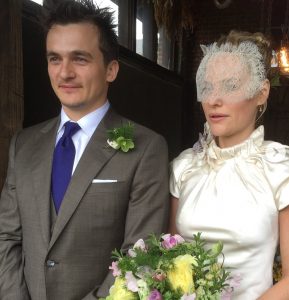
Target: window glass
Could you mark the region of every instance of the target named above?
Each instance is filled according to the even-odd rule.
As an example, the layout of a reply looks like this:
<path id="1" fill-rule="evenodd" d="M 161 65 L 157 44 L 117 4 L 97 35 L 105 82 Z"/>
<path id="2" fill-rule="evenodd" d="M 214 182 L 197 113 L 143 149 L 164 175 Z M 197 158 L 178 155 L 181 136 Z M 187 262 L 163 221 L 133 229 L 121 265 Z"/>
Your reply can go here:
<path id="1" fill-rule="evenodd" d="M 41 5 L 43 5 L 43 0 L 32 0 L 32 1 Z"/>
<path id="2" fill-rule="evenodd" d="M 171 44 L 162 28 L 158 30 L 154 16 L 154 9 L 153 2 L 151 1 L 136 0 L 136 17 L 134 14 L 133 18 L 136 22 L 130 25 L 131 21 L 128 17 L 131 4 L 122 3 L 118 0 L 93 0 L 100 8 L 109 7 L 114 14 L 114 22 L 116 25 L 116 32 L 119 36 L 119 43 L 130 49 L 135 49 L 136 53 L 137 53 L 153 61 L 166 68 L 170 68 Z M 127 30 L 127 26 L 136 26 L 131 37 Z M 30 0 L 36 3 L 43 5 L 43 0 Z M 122 20 L 121 24 L 123 28 L 119 28 L 119 20 Z M 132 44 L 128 42 L 135 38 Z M 124 43 L 122 43 L 122 38 L 124 39 Z"/>
<path id="3" fill-rule="evenodd" d="M 143 23 L 138 19 L 136 19 L 136 53 L 143 55 Z"/>
<path id="4" fill-rule="evenodd" d="M 153 61 L 166 68 L 169 68 L 171 52 L 170 45 L 171 44 L 166 35 L 163 29 L 158 29 L 155 19 L 153 3 L 149 1 L 137 0 L 136 21 L 136 52 L 141 55 Z"/>
<path id="5" fill-rule="evenodd" d="M 109 0 L 94 0 L 94 4 L 95 2 L 100 8 L 109 7 L 114 13 L 114 22 L 116 25 L 118 24 L 118 15 L 119 13 L 118 0 L 111 1 Z M 118 35 L 118 27 L 117 25 L 116 27 L 116 32 Z"/>

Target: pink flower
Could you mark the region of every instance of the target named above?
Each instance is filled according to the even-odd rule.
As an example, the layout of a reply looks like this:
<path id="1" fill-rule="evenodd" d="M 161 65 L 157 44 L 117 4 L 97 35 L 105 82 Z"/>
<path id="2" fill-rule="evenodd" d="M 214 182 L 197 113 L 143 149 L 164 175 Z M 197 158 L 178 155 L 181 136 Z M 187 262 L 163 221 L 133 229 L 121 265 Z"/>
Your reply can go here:
<path id="1" fill-rule="evenodd" d="M 232 292 L 233 294 L 234 288 L 235 288 L 239 286 L 242 279 L 241 275 L 239 274 L 234 274 L 228 281 L 229 287 L 223 291 L 221 296 L 221 300 L 231 300 Z"/>
<path id="2" fill-rule="evenodd" d="M 163 300 L 163 298 L 161 294 L 158 290 L 154 289 L 150 294 L 148 298 L 148 300 Z"/>
<path id="3" fill-rule="evenodd" d="M 155 281 L 160 281 L 158 282 L 165 280 L 166 278 L 166 274 L 163 272 L 157 272 L 152 275 L 154 276 L 152 276 Z"/>
<path id="4" fill-rule="evenodd" d="M 195 300 L 196 299 L 196 295 L 194 292 L 193 294 L 187 295 L 183 295 L 180 300 Z"/>
<path id="5" fill-rule="evenodd" d="M 121 272 L 118 268 L 118 262 L 115 262 L 113 261 L 111 266 L 108 268 L 113 271 L 113 276 L 116 277 L 121 275 Z"/>
<path id="6" fill-rule="evenodd" d="M 163 248 L 168 249 L 170 249 L 174 247 L 178 244 L 185 242 L 185 241 L 181 236 L 177 234 L 172 236 L 171 234 L 166 234 L 162 236 L 162 238 L 163 240 L 161 244 Z"/>
<path id="7" fill-rule="evenodd" d="M 138 290 L 137 280 L 134 276 L 131 271 L 127 272 L 126 271 L 125 277 L 126 279 L 126 283 L 127 289 L 133 292 L 137 292 Z"/>

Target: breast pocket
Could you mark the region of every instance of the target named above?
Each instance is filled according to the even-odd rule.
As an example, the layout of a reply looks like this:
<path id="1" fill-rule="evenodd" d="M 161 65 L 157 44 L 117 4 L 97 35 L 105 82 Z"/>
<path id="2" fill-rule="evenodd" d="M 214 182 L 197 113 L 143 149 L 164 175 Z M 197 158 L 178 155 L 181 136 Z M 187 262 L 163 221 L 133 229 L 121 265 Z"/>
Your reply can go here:
<path id="1" fill-rule="evenodd" d="M 125 189 L 126 182 L 122 181 L 118 181 L 114 182 L 110 181 L 102 181 L 104 182 L 98 181 L 93 181 L 87 191 L 87 194 L 102 193 L 111 193 L 120 192 L 124 189 Z"/>

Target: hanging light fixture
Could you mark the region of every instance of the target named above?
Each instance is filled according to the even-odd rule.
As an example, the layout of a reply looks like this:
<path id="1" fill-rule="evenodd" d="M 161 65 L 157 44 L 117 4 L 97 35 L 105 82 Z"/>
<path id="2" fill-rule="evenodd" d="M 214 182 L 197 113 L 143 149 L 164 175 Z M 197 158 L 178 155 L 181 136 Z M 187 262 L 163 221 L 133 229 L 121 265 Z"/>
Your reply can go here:
<path id="1" fill-rule="evenodd" d="M 283 75 L 289 75 L 289 51 L 287 47 L 282 47 L 279 52 L 279 63 L 280 73 Z"/>

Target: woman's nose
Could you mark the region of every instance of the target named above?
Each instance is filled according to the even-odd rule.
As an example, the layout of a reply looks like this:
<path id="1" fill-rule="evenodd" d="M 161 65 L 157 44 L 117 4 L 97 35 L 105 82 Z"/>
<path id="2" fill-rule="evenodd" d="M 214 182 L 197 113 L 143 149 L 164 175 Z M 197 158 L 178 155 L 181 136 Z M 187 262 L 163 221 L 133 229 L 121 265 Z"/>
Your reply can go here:
<path id="1" fill-rule="evenodd" d="M 204 102 L 208 103 L 210 105 L 215 106 L 213 105 L 218 105 L 222 103 L 222 97 L 221 93 L 217 90 L 212 90 L 209 94 L 208 93 L 204 99 Z"/>

